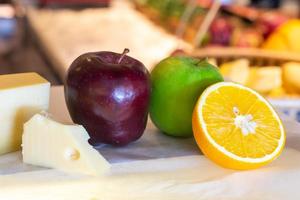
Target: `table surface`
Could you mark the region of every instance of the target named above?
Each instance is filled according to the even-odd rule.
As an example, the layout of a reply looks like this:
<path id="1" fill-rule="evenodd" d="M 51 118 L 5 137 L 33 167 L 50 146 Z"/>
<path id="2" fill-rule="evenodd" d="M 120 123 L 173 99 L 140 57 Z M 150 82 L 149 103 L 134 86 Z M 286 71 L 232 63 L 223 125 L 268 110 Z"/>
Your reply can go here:
<path id="1" fill-rule="evenodd" d="M 294 121 L 284 120 L 287 133 L 287 144 L 281 156 L 269 165 L 260 169 L 247 171 L 236 171 L 221 168 L 210 161 L 200 153 L 193 139 L 182 140 L 169 137 L 162 134 L 149 122 L 146 130 L 142 138 L 126 147 L 120 148 L 115 148 L 105 145 L 98 148 L 99 152 L 111 162 L 111 170 L 108 175 L 101 177 L 93 177 L 76 174 L 68 174 L 52 169 L 41 168 L 23 164 L 20 152 L 0 156 L 0 199 L 6 199 L 22 200 L 27 199 L 36 200 L 41 199 L 72 200 L 111 199 L 115 200 L 134 199 L 151 200 L 155 199 L 174 200 L 224 199 L 228 200 L 241 199 L 300 199 L 300 186 L 300 125 Z M 64 102 L 63 87 L 53 87 L 51 93 L 50 111 L 55 119 L 70 124 L 70 119 Z"/>

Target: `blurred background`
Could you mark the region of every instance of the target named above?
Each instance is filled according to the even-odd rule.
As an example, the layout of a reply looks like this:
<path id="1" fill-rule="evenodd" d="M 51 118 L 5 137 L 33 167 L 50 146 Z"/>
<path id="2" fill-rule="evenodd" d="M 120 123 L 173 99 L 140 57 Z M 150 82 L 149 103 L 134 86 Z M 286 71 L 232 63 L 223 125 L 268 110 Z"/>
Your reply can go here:
<path id="1" fill-rule="evenodd" d="M 142 61 L 150 71 L 161 59 L 171 55 L 188 55 L 203 59 L 208 58 L 210 62 L 219 67 L 226 79 L 246 85 L 256 90 L 269 98 L 272 103 L 286 113 L 300 120 L 300 66 L 300 0 L 294 0 L 0 0 L 0 74 L 34 71 L 47 78 L 54 86 L 63 84 L 66 72 L 72 61 L 82 53 L 95 51 L 108 50 L 121 53 L 125 47 L 130 49 L 130 55 Z"/>

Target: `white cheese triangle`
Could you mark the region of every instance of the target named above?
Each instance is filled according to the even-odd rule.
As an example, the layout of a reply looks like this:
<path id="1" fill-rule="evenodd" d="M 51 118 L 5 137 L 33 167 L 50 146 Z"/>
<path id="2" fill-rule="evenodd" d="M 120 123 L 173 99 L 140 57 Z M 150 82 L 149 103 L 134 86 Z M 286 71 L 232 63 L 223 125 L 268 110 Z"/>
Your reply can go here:
<path id="1" fill-rule="evenodd" d="M 57 169 L 68 172 L 77 172 L 92 175 L 101 175 L 106 172 L 107 172 L 110 166 L 103 156 L 88 143 L 90 137 L 82 125 L 65 125 L 57 122 L 47 117 L 40 114 L 35 114 L 29 121 L 24 124 L 24 131 L 22 139 L 22 146 L 23 162 L 29 164 Z"/>

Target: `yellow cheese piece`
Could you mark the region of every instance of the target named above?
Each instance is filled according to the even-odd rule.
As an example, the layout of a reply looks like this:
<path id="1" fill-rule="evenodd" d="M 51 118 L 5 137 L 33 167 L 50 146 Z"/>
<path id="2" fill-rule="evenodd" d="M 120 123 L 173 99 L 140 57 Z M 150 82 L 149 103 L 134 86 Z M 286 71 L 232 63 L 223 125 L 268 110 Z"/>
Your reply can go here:
<path id="1" fill-rule="evenodd" d="M 65 125 L 57 122 L 47 117 L 40 114 L 35 114 L 24 126 L 23 140 L 22 147 L 23 161 L 24 163 L 58 169 L 67 172 L 77 172 L 92 175 L 101 175 L 107 172 L 110 167 L 109 163 L 105 159 L 105 158 L 88 143 L 89 136 L 83 126 L 79 125 Z"/>
<path id="2" fill-rule="evenodd" d="M 289 92 L 292 93 L 300 93 L 300 63 L 292 62 L 290 62 L 283 65 L 283 70 L 282 75 L 284 88 Z"/>
<path id="3" fill-rule="evenodd" d="M 282 80 L 281 75 L 282 77 L 282 71 L 280 67 L 274 66 L 270 66 L 266 67 L 251 67 L 250 73 L 248 81 L 246 85 L 251 88 L 263 94 L 267 94 L 273 90 L 282 86 Z"/>
<path id="4" fill-rule="evenodd" d="M 35 73 L 22 73 L 16 74 L 0 75 L 0 155 L 6 153 L 18 150 L 20 149 L 23 127 L 24 122 L 30 119 L 33 115 L 42 110 L 47 110 L 49 105 L 50 83 L 39 75 Z"/>
<path id="5" fill-rule="evenodd" d="M 275 98 L 279 98 L 286 97 L 287 95 L 286 90 L 281 86 L 282 87 L 275 88 L 271 90 L 268 94 L 268 97 Z"/>
<path id="6" fill-rule="evenodd" d="M 224 77 L 230 81 L 245 85 L 248 79 L 250 69 L 249 66 L 249 60 L 245 59 L 241 59 L 225 63 L 220 66 L 220 71 Z"/>

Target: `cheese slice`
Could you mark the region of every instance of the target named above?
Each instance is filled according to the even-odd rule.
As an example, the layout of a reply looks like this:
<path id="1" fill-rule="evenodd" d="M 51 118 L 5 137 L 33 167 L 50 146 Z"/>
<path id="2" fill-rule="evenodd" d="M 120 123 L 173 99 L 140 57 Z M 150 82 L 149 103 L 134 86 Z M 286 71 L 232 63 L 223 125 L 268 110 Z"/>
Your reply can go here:
<path id="1" fill-rule="evenodd" d="M 6 153 L 14 151 L 19 150 L 21 146 L 21 141 L 23 129 L 23 124 L 28 120 L 35 114 L 43 110 L 47 110 L 49 105 L 50 83 L 39 75 L 35 73 L 22 73 L 16 74 L 0 75 L 0 155 Z"/>
<path id="2" fill-rule="evenodd" d="M 110 167 L 109 163 L 105 159 L 105 158 L 88 143 L 90 137 L 82 125 L 65 125 L 57 122 L 41 114 L 37 114 L 24 124 L 23 142 L 22 147 L 23 161 L 24 163 L 58 169 L 67 172 L 77 172 L 92 175 L 101 175 L 108 171 Z"/>

